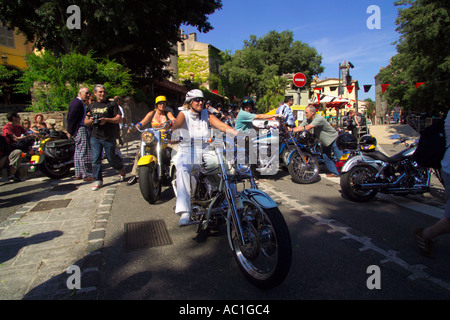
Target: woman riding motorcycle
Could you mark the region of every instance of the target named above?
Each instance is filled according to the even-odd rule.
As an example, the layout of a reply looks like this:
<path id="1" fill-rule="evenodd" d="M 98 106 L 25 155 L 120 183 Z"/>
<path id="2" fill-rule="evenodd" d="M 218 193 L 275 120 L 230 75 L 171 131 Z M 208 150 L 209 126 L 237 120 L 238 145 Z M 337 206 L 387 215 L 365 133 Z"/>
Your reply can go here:
<path id="1" fill-rule="evenodd" d="M 186 110 L 180 112 L 175 121 L 172 127 L 174 132 L 172 137 L 181 136 L 184 141 L 179 144 L 177 155 L 172 159 L 176 167 L 177 189 L 177 196 L 175 214 L 180 215 L 180 226 L 190 225 L 191 197 L 190 175 L 192 170 L 201 163 L 201 157 L 204 150 L 208 147 L 207 143 L 191 145 L 190 138 L 204 138 L 206 141 L 210 136 L 210 124 L 215 128 L 221 131 L 236 136 L 236 131 L 203 108 L 204 100 L 204 96 L 201 90 L 195 89 L 187 92 L 184 108 Z"/>
<path id="2" fill-rule="evenodd" d="M 163 124 L 169 120 L 174 121 L 176 120 L 172 113 L 165 110 L 167 104 L 167 100 L 165 96 L 158 96 L 155 100 L 155 110 L 148 112 L 144 119 L 140 122 L 135 125 L 139 126 L 142 130 L 149 122 L 153 128 L 159 127 Z M 135 184 L 138 180 L 138 176 L 137 165 L 139 160 L 141 156 L 140 151 L 138 151 L 135 157 L 133 168 L 131 173 L 132 177 L 128 180 L 127 185 L 131 185 Z M 136 132 L 136 127 L 132 129 Z"/>

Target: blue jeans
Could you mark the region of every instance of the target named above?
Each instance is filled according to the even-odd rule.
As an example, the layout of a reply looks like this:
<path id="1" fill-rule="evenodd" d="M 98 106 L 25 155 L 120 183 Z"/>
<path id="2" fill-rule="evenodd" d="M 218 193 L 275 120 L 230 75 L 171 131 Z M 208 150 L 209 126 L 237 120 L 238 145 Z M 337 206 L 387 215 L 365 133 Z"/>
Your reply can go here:
<path id="1" fill-rule="evenodd" d="M 338 160 L 342 157 L 343 153 L 337 146 L 336 143 L 336 139 L 332 144 L 326 147 L 323 147 L 322 152 L 323 150 L 323 156 L 324 162 L 327 168 L 332 174 L 339 175 L 334 159 Z M 334 152 L 334 157 L 333 159 L 332 152 Z"/>
<path id="2" fill-rule="evenodd" d="M 448 173 L 442 169 L 441 170 L 441 175 L 444 183 L 446 199 L 446 205 L 444 213 L 444 217 L 445 217 L 450 219 L 450 173 Z"/>
<path id="3" fill-rule="evenodd" d="M 96 181 L 103 181 L 101 164 L 102 160 L 102 151 L 104 148 L 106 157 L 108 161 L 115 170 L 121 170 L 123 167 L 123 162 L 121 158 L 115 153 L 116 147 L 116 143 L 115 139 L 109 140 L 104 140 L 95 138 L 91 136 L 90 142 L 91 146 L 91 154 L 93 162 L 93 167 L 92 165 L 93 172 L 93 176 Z"/>

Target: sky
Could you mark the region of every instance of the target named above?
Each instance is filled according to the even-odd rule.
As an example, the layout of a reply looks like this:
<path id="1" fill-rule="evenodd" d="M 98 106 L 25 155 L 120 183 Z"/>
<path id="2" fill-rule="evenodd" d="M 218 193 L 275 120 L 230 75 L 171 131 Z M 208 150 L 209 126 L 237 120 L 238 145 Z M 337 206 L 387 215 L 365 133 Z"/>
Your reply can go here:
<path id="1" fill-rule="evenodd" d="M 197 32 L 197 41 L 210 44 L 223 51 L 227 50 L 232 52 L 242 49 L 244 42 L 254 35 L 258 38 L 263 37 L 271 31 L 281 32 L 287 30 L 292 31 L 294 35 L 294 41 L 301 41 L 316 49 L 322 56 L 322 64 L 326 69 L 318 78 L 339 78 L 339 64 L 346 60 L 351 62 L 355 67 L 349 71 L 354 80 L 358 80 L 360 88 L 358 95 L 359 100 L 370 98 L 375 101 L 375 83 L 374 76 L 379 72 L 380 68 L 388 65 L 390 58 L 398 52 L 392 43 L 398 40 L 400 36 L 396 29 L 395 21 L 398 15 L 398 7 L 394 6 L 394 0 L 324 0 L 320 1 L 304 0 L 222 0 L 223 7 L 207 17 L 214 29 L 207 33 L 201 33 L 193 26 L 183 26 L 185 33 Z M 373 5 L 379 7 L 379 16 L 372 10 L 367 9 Z M 368 93 L 364 92 L 363 85 L 373 85 Z M 368 24 L 380 27 L 369 29 Z"/>

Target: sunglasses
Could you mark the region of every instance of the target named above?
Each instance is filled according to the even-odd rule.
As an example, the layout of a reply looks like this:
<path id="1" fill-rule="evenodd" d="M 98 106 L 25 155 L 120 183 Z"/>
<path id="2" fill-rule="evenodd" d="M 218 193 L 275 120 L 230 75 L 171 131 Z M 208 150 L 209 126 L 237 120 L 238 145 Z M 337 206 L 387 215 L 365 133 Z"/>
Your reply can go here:
<path id="1" fill-rule="evenodd" d="M 199 102 L 203 102 L 206 100 L 202 98 L 195 98 L 193 99 L 192 100 L 192 101 Z"/>

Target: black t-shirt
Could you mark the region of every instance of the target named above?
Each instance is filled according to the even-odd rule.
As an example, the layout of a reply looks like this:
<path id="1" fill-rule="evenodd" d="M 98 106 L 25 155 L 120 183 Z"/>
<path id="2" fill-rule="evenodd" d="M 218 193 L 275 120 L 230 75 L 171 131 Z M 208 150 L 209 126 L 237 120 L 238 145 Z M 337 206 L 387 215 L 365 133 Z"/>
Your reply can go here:
<path id="1" fill-rule="evenodd" d="M 87 108 L 87 113 L 90 113 L 93 117 L 95 113 L 101 118 L 113 118 L 117 115 L 122 115 L 116 102 L 98 102 L 96 101 Z M 116 138 L 117 124 L 109 123 L 105 123 L 105 125 L 93 125 L 91 133 L 92 136 L 98 139 L 107 140 L 111 140 Z"/>

